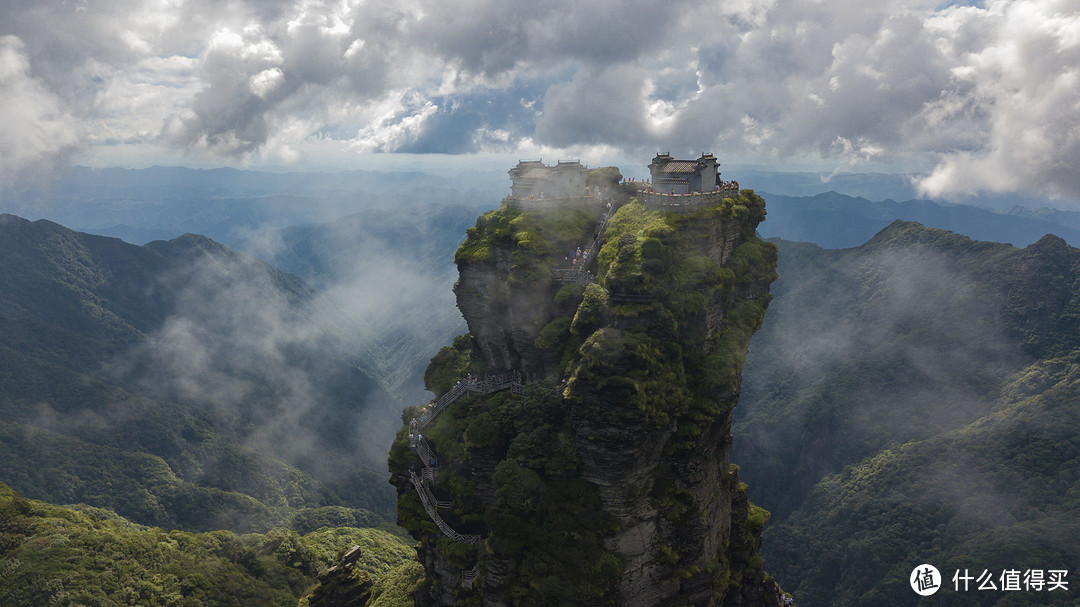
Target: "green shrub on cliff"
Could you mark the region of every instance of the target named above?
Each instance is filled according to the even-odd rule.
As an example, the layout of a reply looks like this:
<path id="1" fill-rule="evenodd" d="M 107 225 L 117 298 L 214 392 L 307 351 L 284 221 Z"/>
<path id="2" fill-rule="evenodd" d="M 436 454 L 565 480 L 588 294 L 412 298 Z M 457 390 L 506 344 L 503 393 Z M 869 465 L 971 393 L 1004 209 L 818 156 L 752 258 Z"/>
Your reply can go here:
<path id="1" fill-rule="evenodd" d="M 667 230 L 664 213 L 647 209 L 644 205 L 635 199 L 628 204 L 621 207 L 613 214 L 608 223 L 605 243 L 600 249 L 598 261 L 598 276 L 605 276 L 621 249 L 626 250 L 618 260 L 634 269 L 640 266 L 640 251 L 636 248 L 627 248 L 627 240 L 619 241 L 622 234 L 645 235 L 654 235 L 659 232 Z M 634 272 L 624 268 L 623 273 Z"/>
<path id="2" fill-rule="evenodd" d="M 499 416 L 502 421 L 513 425 L 499 433 L 513 438 L 506 447 L 506 457 L 497 465 L 494 477 L 496 500 L 488 509 L 485 517 L 492 529 L 488 547 L 499 554 L 513 558 L 518 564 L 512 575 L 509 590 L 515 605 L 579 604 L 601 597 L 618 577 L 622 567 L 620 559 L 604 551 L 601 538 L 613 528 L 613 519 L 602 510 L 596 487 L 580 479 L 569 411 L 549 386 L 533 383 L 519 404 L 520 410 L 532 414 L 513 417 Z M 538 592 L 536 584 L 541 584 L 545 590 Z"/>
<path id="3" fill-rule="evenodd" d="M 609 166 L 605 167 L 600 167 L 590 170 L 586 179 L 586 185 L 591 188 L 600 187 L 616 187 L 622 181 L 623 177 L 619 168 L 614 166 Z"/>
<path id="4" fill-rule="evenodd" d="M 456 382 L 470 373 L 479 373 L 481 369 L 480 356 L 474 352 L 475 346 L 470 334 L 456 336 L 451 345 L 442 347 L 431 360 L 424 373 L 424 384 L 428 390 L 438 395 L 444 394 L 453 388 Z"/>
<path id="5" fill-rule="evenodd" d="M 508 200 L 504 199 L 498 208 L 484 213 L 478 218 L 475 226 L 466 230 L 466 238 L 459 247 L 455 255 L 455 263 L 486 263 L 494 260 L 494 246 L 513 246 L 511 236 L 512 232 L 510 224 L 521 212 L 507 204 Z"/>
<path id="6" fill-rule="evenodd" d="M 496 249 L 501 250 L 504 256 L 510 259 L 509 284 L 535 288 L 550 281 L 550 268 L 566 267 L 566 259 L 574 248 L 588 244 L 592 236 L 591 230 L 600 216 L 600 208 L 584 198 L 582 204 L 549 209 L 522 211 L 505 199 L 499 208 L 481 215 L 474 227 L 467 229 L 467 236 L 455 255 L 455 262 L 459 264 L 482 264 L 495 262 L 497 256 Z"/>
<path id="7" fill-rule="evenodd" d="M 603 324 L 606 304 L 608 296 L 608 290 L 598 283 L 591 283 L 586 288 L 581 302 L 575 313 L 571 326 L 571 333 L 582 338 L 586 337 Z"/>
<path id="8" fill-rule="evenodd" d="M 740 243 L 721 266 L 717 261 L 725 244 L 717 228 L 735 219 L 763 217 L 765 202 L 748 190 L 735 199 L 725 199 L 723 204 L 686 213 L 666 213 L 649 209 L 636 200 L 620 208 L 611 219 L 600 257 L 600 284 L 586 293 L 571 330 L 583 335 L 599 327 L 599 319 L 634 319 L 634 324 L 623 330 L 606 329 L 595 333 L 584 342 L 571 385 L 571 394 L 581 382 L 621 395 L 613 401 L 631 406 L 629 411 L 606 407 L 595 414 L 610 421 L 636 413 L 650 424 L 664 425 L 673 417 L 690 416 L 678 431 L 685 442 L 693 438 L 705 417 L 726 413 L 731 403 L 716 398 L 740 371 L 751 334 L 759 327 L 769 301 L 768 293 L 752 299 L 738 296 L 737 288 L 769 283 L 776 278 L 776 247 L 753 236 L 752 227 L 743 229 Z M 707 306 L 716 306 L 719 301 L 726 313 L 711 335 L 703 334 L 690 319 L 706 314 Z"/>

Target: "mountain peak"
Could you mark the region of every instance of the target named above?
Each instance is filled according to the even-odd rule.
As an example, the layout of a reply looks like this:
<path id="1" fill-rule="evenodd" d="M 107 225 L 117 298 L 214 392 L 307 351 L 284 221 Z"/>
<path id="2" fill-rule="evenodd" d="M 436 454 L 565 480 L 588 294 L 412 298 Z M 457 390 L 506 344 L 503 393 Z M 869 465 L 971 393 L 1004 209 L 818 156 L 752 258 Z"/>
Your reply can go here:
<path id="1" fill-rule="evenodd" d="M 914 221 L 895 220 L 877 233 L 869 240 L 858 248 L 862 250 L 870 250 L 893 247 L 905 247 L 918 244 L 944 249 L 968 246 L 974 243 L 972 239 L 950 231 L 936 228 L 930 228 Z"/>
<path id="2" fill-rule="evenodd" d="M 1068 251 L 1072 248 L 1065 240 L 1056 235 L 1048 233 L 1037 241 L 1026 247 L 1026 250 L 1043 253 L 1055 253 Z"/>
<path id="3" fill-rule="evenodd" d="M 748 189 L 737 195 L 699 204 L 683 198 L 675 211 L 639 200 L 556 199 L 542 208 L 536 199 L 528 209 L 511 200 L 480 217 L 456 255 L 460 279 L 453 290 L 471 331 L 434 356 L 424 378 L 439 397 L 430 408 L 409 409 L 389 459 L 398 496 L 399 523 L 421 541 L 420 556 L 430 581 L 423 604 L 444 606 L 470 596 L 490 605 L 507 605 L 506 597 L 529 597 L 538 604 L 670 605 L 678 603 L 779 605 L 775 583 L 767 577 L 757 554 L 768 513 L 751 504 L 730 458 L 730 417 L 740 390 L 739 375 L 749 341 L 764 316 L 775 271 L 776 247 L 759 239 L 755 229 L 764 216 L 764 201 Z"/>

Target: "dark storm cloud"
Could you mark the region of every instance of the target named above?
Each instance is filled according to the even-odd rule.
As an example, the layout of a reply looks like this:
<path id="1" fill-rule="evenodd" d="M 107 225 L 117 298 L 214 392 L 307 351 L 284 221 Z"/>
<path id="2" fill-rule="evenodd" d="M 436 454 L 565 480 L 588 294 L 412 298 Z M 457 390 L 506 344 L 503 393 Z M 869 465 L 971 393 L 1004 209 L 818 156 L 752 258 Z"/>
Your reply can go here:
<path id="1" fill-rule="evenodd" d="M 635 0 L 620 2 L 570 2 L 559 0 L 528 2 L 508 2 L 496 0 L 474 0 L 467 2 L 422 2 L 422 16 L 408 26 L 403 33 L 410 42 L 432 48 L 439 56 L 459 62 L 460 67 L 470 72 L 493 76 L 509 71 L 519 65 L 549 65 L 554 62 L 569 61 L 598 65 L 635 62 L 650 50 L 660 48 L 666 39 L 666 32 L 695 4 L 684 0 L 662 3 Z"/>

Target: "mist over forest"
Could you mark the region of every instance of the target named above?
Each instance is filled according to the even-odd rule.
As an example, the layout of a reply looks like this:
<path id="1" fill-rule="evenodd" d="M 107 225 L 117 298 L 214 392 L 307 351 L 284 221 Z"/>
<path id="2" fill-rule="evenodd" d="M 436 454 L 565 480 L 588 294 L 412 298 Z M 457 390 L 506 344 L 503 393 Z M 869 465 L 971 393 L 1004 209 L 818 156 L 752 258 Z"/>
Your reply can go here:
<path id="1" fill-rule="evenodd" d="M 270 176 L 255 172 L 170 169 L 117 172 L 79 169 L 68 186 L 5 192 L 3 211 L 48 220 L 31 223 L 10 215 L 3 219 L 5 422 L 0 435 L 0 481 L 29 498 L 106 509 L 139 523 L 199 531 L 222 528 L 265 533 L 280 524 L 308 533 L 321 526 L 375 527 L 395 520 L 386 469 L 386 451 L 402 424 L 401 410 L 430 400 L 422 379 L 430 357 L 467 329 L 454 301 L 455 252 L 477 215 L 497 205 L 506 178 L 480 172 L 458 180 L 422 173 Z M 1075 411 L 1051 409 L 1051 397 L 1071 401 L 1075 295 L 1080 220 L 1070 211 L 869 199 L 831 192 L 803 196 L 766 193 L 768 218 L 759 231 L 780 246 L 780 274 L 763 327 L 751 343 L 733 427 L 734 457 L 754 501 L 772 513 L 764 541 L 765 566 L 805 605 L 862 604 L 814 562 L 818 555 L 866 583 L 866 592 L 881 601 L 905 595 L 903 566 L 927 553 L 944 563 L 1012 566 L 1003 555 L 1014 554 L 1029 566 L 1070 566 L 1077 562 L 1071 481 L 1077 439 L 1069 432 L 1048 439 L 1061 468 L 1044 469 L 1011 459 L 1004 464 L 1022 482 L 1014 493 L 990 469 L 973 485 L 967 453 L 1006 443 L 1022 451 L 998 418 L 1006 414 L 1039 431 L 1067 427 Z M 904 495 L 869 491 L 851 479 L 875 483 L 908 457 L 932 473 L 934 490 L 918 484 Z M 939 518 L 893 520 L 917 538 L 878 533 L 865 508 L 909 513 L 944 508 Z M 1036 547 L 990 546 L 977 537 L 978 524 L 1036 538 Z M 894 550 L 869 561 L 841 553 L 829 524 L 860 537 L 864 551 Z M 806 188 L 805 179 L 759 175 L 761 191 Z M 860 490 L 861 506 L 841 524 L 829 516 Z M 861 181 L 869 191 L 882 180 L 869 175 Z M 936 533 L 963 549 L 931 541 Z"/>

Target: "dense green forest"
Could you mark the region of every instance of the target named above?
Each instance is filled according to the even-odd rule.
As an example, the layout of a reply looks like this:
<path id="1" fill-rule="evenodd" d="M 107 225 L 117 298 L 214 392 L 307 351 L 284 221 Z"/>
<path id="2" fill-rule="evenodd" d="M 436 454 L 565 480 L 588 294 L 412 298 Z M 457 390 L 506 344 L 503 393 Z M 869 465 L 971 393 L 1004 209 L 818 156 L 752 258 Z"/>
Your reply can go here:
<path id="1" fill-rule="evenodd" d="M 1022 250 L 899 221 L 856 249 L 827 250 L 803 243 L 780 242 L 780 279 L 774 289 L 776 298 L 747 358 L 743 398 L 736 412 L 734 461 L 741 463 L 754 500 L 773 513 L 763 541 L 766 564 L 804 606 L 901 604 L 914 598 L 906 578 L 916 564 L 934 563 L 948 579 L 935 604 L 1075 604 L 1075 593 L 953 593 L 951 577 L 955 571 L 1076 569 L 1080 562 L 1080 484 L 1080 393 L 1080 252 L 1050 235 Z"/>
<path id="2" fill-rule="evenodd" d="M 197 533 L 136 525 L 106 509 L 85 506 L 61 507 L 22 497 L 0 482 L 0 568 L 4 571 L 0 605 L 7 607 L 54 604 L 105 607 L 172 605 L 190 607 L 218 605 L 293 607 L 352 546 L 361 547 L 355 569 L 377 583 L 378 604 L 386 607 L 410 605 L 407 580 L 417 581 L 415 551 L 398 528 L 386 524 L 378 528 L 323 528 L 302 534 L 281 526 L 260 534 L 240 534 L 225 530 Z"/>

